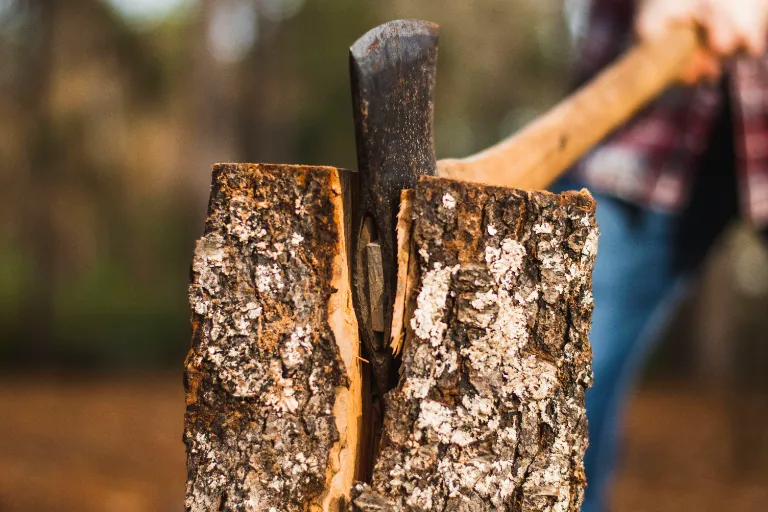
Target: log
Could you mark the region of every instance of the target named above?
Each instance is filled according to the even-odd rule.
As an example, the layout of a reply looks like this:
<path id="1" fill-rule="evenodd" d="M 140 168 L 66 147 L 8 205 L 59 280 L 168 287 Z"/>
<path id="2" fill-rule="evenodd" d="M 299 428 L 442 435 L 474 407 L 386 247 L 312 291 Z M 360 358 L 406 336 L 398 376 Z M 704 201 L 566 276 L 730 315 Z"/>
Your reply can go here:
<path id="1" fill-rule="evenodd" d="M 187 452 L 186 510 L 337 511 L 346 506 L 357 471 L 362 403 L 358 330 L 351 302 L 346 233 L 346 173 L 333 168 L 242 164 L 214 165 L 212 190 L 204 236 L 196 244 L 189 294 L 192 311 L 193 345 L 185 361 L 186 410 L 184 436 Z"/>
<path id="2" fill-rule="evenodd" d="M 588 338 L 592 310 L 591 275 L 597 248 L 598 232 L 594 216 L 596 204 L 587 191 L 559 195 L 494 187 L 437 178 L 421 178 L 414 194 L 411 256 L 416 265 L 414 291 L 411 295 L 399 385 L 386 396 L 383 436 L 371 483 L 354 487 L 351 511 L 579 511 L 586 481 L 582 463 L 587 444 L 587 426 L 584 405 L 585 392 L 591 382 L 591 349 Z"/>

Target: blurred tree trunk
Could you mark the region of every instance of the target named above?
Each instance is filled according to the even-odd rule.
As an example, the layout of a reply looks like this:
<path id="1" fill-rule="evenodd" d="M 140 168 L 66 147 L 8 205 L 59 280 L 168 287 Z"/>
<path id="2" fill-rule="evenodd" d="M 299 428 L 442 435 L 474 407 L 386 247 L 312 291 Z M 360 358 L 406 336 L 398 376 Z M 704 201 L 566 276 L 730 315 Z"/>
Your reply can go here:
<path id="1" fill-rule="evenodd" d="M 238 107 L 236 117 L 238 151 L 245 161 L 258 162 L 263 158 L 265 144 L 269 144 L 269 133 L 264 128 L 267 123 L 264 114 L 264 105 L 269 69 L 270 42 L 273 38 L 269 37 L 263 41 L 259 41 L 240 62 L 237 71 L 239 75 Z"/>
<path id="2" fill-rule="evenodd" d="M 239 86 L 236 124 L 239 153 L 245 161 L 255 162 L 286 160 L 293 154 L 288 146 L 295 138 L 294 134 L 285 132 L 286 119 L 269 114 L 269 102 L 279 101 L 280 90 L 290 78 L 290 74 L 281 69 L 280 60 L 289 58 L 281 47 L 279 34 L 281 27 L 280 22 L 257 16 L 258 23 L 257 38 L 247 55 L 238 64 Z"/>
<path id="3" fill-rule="evenodd" d="M 217 60 L 210 50 L 207 36 L 217 7 L 223 0 L 201 0 L 199 11 L 199 18 L 190 27 L 190 38 L 193 42 L 193 67 L 189 101 L 193 107 L 188 124 L 191 133 L 188 139 L 196 142 L 184 156 L 185 175 L 184 180 L 191 203 L 191 214 L 201 221 L 205 212 L 200 206 L 208 199 L 210 180 L 208 171 L 213 163 L 218 162 L 242 160 L 237 150 L 235 125 L 237 85 L 232 65 Z"/>
<path id="4" fill-rule="evenodd" d="M 57 280 L 56 261 L 57 246 L 53 215 L 53 205 L 55 148 L 54 131 L 51 107 L 51 93 L 55 62 L 55 30 L 60 4 L 49 0 L 26 0 L 23 8 L 27 11 L 26 51 L 20 52 L 19 57 L 24 60 L 23 72 L 18 83 L 21 109 L 20 113 L 26 142 L 25 168 L 17 171 L 27 176 L 27 192 L 21 205 L 23 230 L 22 241 L 28 266 L 26 291 L 21 309 L 21 333 L 25 339 L 20 344 L 22 355 L 33 355 L 38 358 L 43 357 L 55 345 L 54 312 Z"/>

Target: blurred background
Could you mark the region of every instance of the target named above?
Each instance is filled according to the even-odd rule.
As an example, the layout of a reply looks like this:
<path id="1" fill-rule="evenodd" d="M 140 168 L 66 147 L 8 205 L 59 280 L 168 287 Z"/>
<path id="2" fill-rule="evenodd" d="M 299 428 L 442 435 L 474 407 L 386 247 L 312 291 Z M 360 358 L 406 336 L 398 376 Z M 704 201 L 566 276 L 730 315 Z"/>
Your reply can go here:
<path id="1" fill-rule="evenodd" d="M 467 155 L 508 135 L 557 101 L 567 91 L 571 46 L 562 0 L 165 0 L 0 0 L 0 387 L 0 511 L 150 511 L 182 509 L 184 483 L 182 360 L 190 343 L 186 286 L 194 241 L 202 233 L 212 162 L 225 161 L 304 163 L 356 168 L 348 77 L 347 48 L 369 28 L 394 18 L 423 18 L 442 25 L 436 109 L 436 144 L 439 157 Z M 628 440 L 614 498 L 615 511 L 766 510 L 768 494 L 768 257 L 753 232 L 735 224 L 720 241 L 692 294 L 661 344 L 627 415 Z"/>

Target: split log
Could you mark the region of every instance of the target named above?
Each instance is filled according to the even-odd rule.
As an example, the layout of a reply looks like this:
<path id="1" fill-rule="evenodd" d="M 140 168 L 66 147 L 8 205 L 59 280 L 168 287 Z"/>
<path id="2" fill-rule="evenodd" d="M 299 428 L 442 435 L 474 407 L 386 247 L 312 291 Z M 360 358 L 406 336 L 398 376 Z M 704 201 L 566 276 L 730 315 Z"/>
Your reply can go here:
<path id="1" fill-rule="evenodd" d="M 398 387 L 387 395 L 383 439 L 370 486 L 356 486 L 351 509 L 362 511 L 579 511 L 585 484 L 582 460 L 587 446 L 587 428 L 584 405 L 585 392 L 591 381 L 591 349 L 588 339 L 592 310 L 591 277 L 597 246 L 595 203 L 587 191 L 556 195 L 544 192 L 529 192 L 433 178 L 422 178 L 416 188 L 413 209 L 412 259 L 416 260 L 416 280 Z"/>
<path id="2" fill-rule="evenodd" d="M 221 164 L 214 166 L 212 190 L 204 236 L 196 244 L 189 295 L 192 309 L 193 346 L 186 360 L 185 384 L 187 405 L 184 434 L 188 472 L 185 510 L 334 511 L 346 506 L 356 470 L 362 404 L 358 333 L 350 296 L 343 184 L 346 174 L 334 168 L 267 165 Z"/>

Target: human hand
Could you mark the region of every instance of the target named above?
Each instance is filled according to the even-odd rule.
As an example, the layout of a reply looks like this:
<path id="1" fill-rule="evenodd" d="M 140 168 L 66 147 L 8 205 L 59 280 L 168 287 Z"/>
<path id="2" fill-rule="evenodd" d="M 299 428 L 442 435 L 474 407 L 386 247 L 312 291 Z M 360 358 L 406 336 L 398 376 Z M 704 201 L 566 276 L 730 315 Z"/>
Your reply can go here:
<path id="1" fill-rule="evenodd" d="M 672 27 L 679 24 L 695 24 L 701 27 L 705 35 L 704 47 L 693 57 L 688 67 L 683 70 L 681 78 L 685 83 L 692 84 L 706 78 L 715 80 L 722 74 L 722 63 L 724 59 L 742 51 L 754 56 L 760 56 L 765 52 L 768 35 L 768 0 L 641 0 L 636 23 L 636 30 L 641 40 L 654 40 L 662 36 Z"/>

